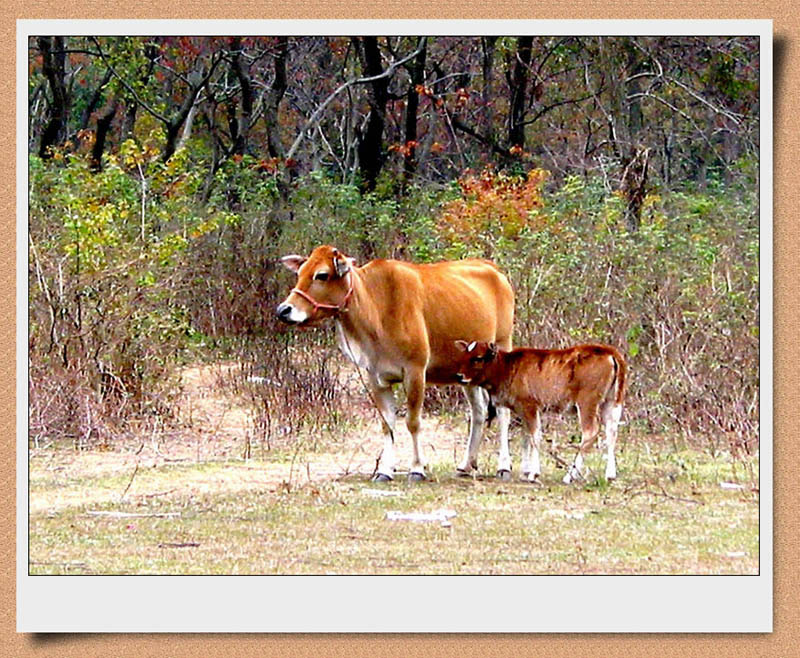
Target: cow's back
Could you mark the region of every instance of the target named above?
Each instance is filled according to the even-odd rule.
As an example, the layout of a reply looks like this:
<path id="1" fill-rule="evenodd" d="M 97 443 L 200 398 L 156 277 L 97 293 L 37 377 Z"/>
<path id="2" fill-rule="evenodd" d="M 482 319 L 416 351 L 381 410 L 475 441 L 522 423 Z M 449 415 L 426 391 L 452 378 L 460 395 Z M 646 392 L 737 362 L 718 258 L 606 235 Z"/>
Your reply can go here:
<path id="1" fill-rule="evenodd" d="M 429 383 L 452 383 L 455 375 L 450 365 L 459 357 L 454 344 L 456 340 L 479 340 L 496 342 L 506 349 L 510 349 L 514 310 L 513 292 L 507 279 L 490 261 L 476 260 L 453 261 L 427 264 L 415 264 L 391 260 L 374 260 L 359 270 L 368 283 L 386 339 L 396 345 L 400 343 L 408 345 L 410 349 L 421 349 L 416 343 L 422 338 L 425 345 Z"/>

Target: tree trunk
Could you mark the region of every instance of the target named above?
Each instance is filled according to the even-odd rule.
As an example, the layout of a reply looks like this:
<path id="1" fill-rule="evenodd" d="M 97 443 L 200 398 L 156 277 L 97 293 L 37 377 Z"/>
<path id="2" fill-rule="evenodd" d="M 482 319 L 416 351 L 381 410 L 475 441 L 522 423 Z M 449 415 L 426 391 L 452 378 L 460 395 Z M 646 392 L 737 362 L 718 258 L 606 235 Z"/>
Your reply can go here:
<path id="1" fill-rule="evenodd" d="M 417 119 L 419 103 L 419 94 L 416 86 L 424 84 L 424 78 L 426 55 L 426 49 L 424 45 L 412 64 L 411 75 L 407 97 L 405 128 L 405 144 L 403 178 L 403 188 L 406 189 L 417 168 Z"/>
<path id="2" fill-rule="evenodd" d="M 88 128 L 91 116 L 98 107 L 102 98 L 102 92 L 111 79 L 112 73 L 109 68 L 93 94 L 91 99 L 81 114 L 80 129 L 84 130 Z"/>
<path id="3" fill-rule="evenodd" d="M 126 102 L 125 111 L 120 131 L 120 141 L 123 142 L 129 139 L 133 139 L 137 113 L 138 104 L 135 100 L 131 99 Z"/>
<path id="4" fill-rule="evenodd" d="M 208 82 L 217 66 L 223 60 L 214 56 L 210 61 L 208 70 L 204 70 L 202 63 L 197 62 L 193 71 L 188 74 L 186 82 L 189 88 L 179 109 L 170 117 L 166 118 L 166 141 L 161 158 L 166 163 L 175 152 L 182 127 L 192 111 L 200 91 Z"/>
<path id="5" fill-rule="evenodd" d="M 184 123 L 179 140 L 178 140 L 176 148 L 178 150 L 184 147 L 189 139 L 191 138 L 197 113 L 199 109 L 197 101 L 194 103 Z"/>
<path id="6" fill-rule="evenodd" d="M 373 191 L 384 162 L 383 143 L 383 134 L 385 126 L 385 110 L 388 99 L 389 76 L 370 82 L 368 88 L 368 97 L 370 109 L 366 127 L 360 137 L 358 146 L 359 166 L 362 180 L 361 184 L 364 191 Z M 362 61 L 363 71 L 367 77 L 378 76 L 384 72 L 377 37 L 369 36 L 353 39 Z"/>
<path id="7" fill-rule="evenodd" d="M 628 151 L 633 158 L 637 147 L 638 139 L 643 127 L 643 116 L 641 106 L 641 88 L 640 79 L 635 75 L 641 72 L 642 61 L 639 52 L 631 40 L 626 40 L 625 46 L 627 59 L 626 66 L 625 103 L 627 104 L 626 123 L 628 131 Z"/>
<path id="8" fill-rule="evenodd" d="M 43 58 L 43 72 L 48 82 L 51 94 L 50 102 L 48 108 L 48 121 L 42 134 L 39 151 L 39 157 L 44 158 L 49 158 L 53 147 L 64 142 L 66 138 L 69 108 L 69 97 L 66 82 L 66 64 L 65 41 L 63 35 L 54 37 L 38 37 L 38 46 Z"/>
<path id="9" fill-rule="evenodd" d="M 285 151 L 280 139 L 278 116 L 279 106 L 287 88 L 286 68 L 288 51 L 288 37 L 278 37 L 278 49 L 274 59 L 274 79 L 266 97 L 264 116 L 267 132 L 267 146 L 270 156 L 274 158 L 283 158 Z"/>
<path id="10" fill-rule="evenodd" d="M 636 232 L 640 228 L 642 207 L 646 195 L 649 164 L 649 149 L 639 149 L 635 154 L 626 164 L 622 177 L 621 190 L 626 202 L 624 214 L 626 225 L 629 232 Z"/>
<path id="11" fill-rule="evenodd" d="M 95 135 L 95 139 L 91 154 L 90 167 L 92 171 L 97 172 L 102 171 L 102 157 L 108 132 L 117 110 L 117 104 L 114 100 L 102 115 L 98 117 Z"/>
<path id="12" fill-rule="evenodd" d="M 231 68 L 239 83 L 240 93 L 237 116 L 237 128 L 236 137 L 232 147 L 232 153 L 236 155 L 244 155 L 247 150 L 253 107 L 253 90 L 248 67 L 244 66 L 241 51 L 241 37 L 235 35 L 231 42 L 232 57 Z"/>
<path id="13" fill-rule="evenodd" d="M 481 115 L 481 120 L 482 126 L 478 126 L 480 131 L 491 140 L 494 140 L 494 113 L 492 105 L 492 91 L 494 72 L 494 60 L 495 46 L 498 36 L 482 37 L 483 56 L 482 57 L 482 70 L 483 86 L 481 96 L 482 100 Z"/>
<path id="14" fill-rule="evenodd" d="M 529 70 L 532 54 L 532 36 L 523 36 L 518 38 L 517 43 L 516 59 L 511 80 L 511 90 L 509 125 L 509 143 L 511 147 L 525 148 L 525 128 L 524 124 L 525 112 L 525 105 L 529 75 Z"/>

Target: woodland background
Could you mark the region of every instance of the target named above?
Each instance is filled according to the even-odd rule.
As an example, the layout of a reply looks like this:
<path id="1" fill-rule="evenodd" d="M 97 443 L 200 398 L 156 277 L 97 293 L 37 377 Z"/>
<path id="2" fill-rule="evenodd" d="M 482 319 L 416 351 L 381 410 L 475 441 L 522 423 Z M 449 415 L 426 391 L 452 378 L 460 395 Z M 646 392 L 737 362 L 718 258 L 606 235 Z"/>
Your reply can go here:
<path id="1" fill-rule="evenodd" d="M 304 430 L 331 430 L 349 419 L 338 401 L 330 327 L 306 332 L 286 331 L 272 316 L 292 282 L 276 259 L 330 242 L 363 263 L 378 256 L 424 261 L 475 256 L 491 258 L 509 275 L 518 298 L 515 343 L 549 347 L 593 339 L 618 344 L 630 357 L 632 380 L 627 415 L 629 430 L 706 450 L 741 455 L 757 452 L 759 395 L 759 43 L 757 37 L 72 37 L 40 36 L 29 42 L 29 435 L 32 446 L 71 442 L 80 450 L 109 448 L 152 427 L 175 424 L 180 366 L 201 361 L 231 360 L 242 365 L 242 390 L 258 411 L 256 440 L 267 446 Z M 445 390 L 428 393 L 427 407 L 440 411 L 461 404 L 458 394 Z M 246 386 L 254 374 L 268 377 L 275 386 Z"/>

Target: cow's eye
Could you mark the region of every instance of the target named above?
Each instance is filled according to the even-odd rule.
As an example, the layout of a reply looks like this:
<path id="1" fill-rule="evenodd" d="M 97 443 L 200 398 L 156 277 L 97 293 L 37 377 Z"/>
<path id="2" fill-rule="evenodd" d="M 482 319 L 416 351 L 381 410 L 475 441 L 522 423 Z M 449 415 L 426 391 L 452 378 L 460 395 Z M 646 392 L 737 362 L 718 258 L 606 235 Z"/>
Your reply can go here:
<path id="1" fill-rule="evenodd" d="M 314 279 L 317 280 L 323 281 L 327 281 L 329 277 L 329 273 L 325 271 L 320 271 L 315 274 Z"/>

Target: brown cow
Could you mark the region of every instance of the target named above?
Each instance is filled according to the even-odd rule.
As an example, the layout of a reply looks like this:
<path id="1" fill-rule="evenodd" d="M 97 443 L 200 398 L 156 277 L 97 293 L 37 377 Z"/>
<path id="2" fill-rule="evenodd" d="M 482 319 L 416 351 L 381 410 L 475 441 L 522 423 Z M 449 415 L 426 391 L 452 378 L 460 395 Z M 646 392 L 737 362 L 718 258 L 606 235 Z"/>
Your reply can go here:
<path id="1" fill-rule="evenodd" d="M 395 260 L 374 260 L 358 268 L 352 259 L 330 246 L 319 246 L 307 257 L 292 255 L 281 258 L 284 265 L 298 275 L 296 286 L 276 309 L 278 317 L 289 324 L 310 325 L 334 317 L 340 350 L 357 365 L 367 371 L 369 387 L 382 415 L 385 441 L 375 480 L 392 480 L 395 464 L 394 441 L 395 403 L 392 385 L 402 381 L 407 395 L 407 425 L 413 440 L 413 460 L 409 475 L 411 481 L 424 479 L 424 464 L 418 441 L 425 384 L 459 384 L 454 366 L 460 355 L 454 341 L 458 338 L 492 341 L 510 350 L 514 308 L 513 292 L 507 278 L 489 261 L 468 260 L 417 265 Z M 468 473 L 476 467 L 476 456 L 486 417 L 488 397 L 480 387 L 467 386 L 465 390 L 471 407 L 470 437 L 458 472 Z M 500 454 L 498 462 L 498 477 L 510 478 L 511 460 L 508 448 L 509 410 L 503 409 L 497 411 L 500 424 Z"/>
<path id="2" fill-rule="evenodd" d="M 623 355 L 613 346 L 596 344 L 580 345 L 565 349 L 546 350 L 522 347 L 509 351 L 499 350 L 493 343 L 460 340 L 455 343 L 463 353 L 457 370 L 462 383 L 480 386 L 486 389 L 496 404 L 507 406 L 524 419 L 530 436 L 524 437 L 522 471 L 532 482 L 540 475 L 539 449 L 541 440 L 540 411 L 549 408 L 560 411 L 571 405 L 577 406 L 582 432 L 582 440 L 574 462 L 563 479 L 566 484 L 579 478 L 584 456 L 593 443 L 599 431 L 598 414 L 605 431 L 607 446 L 606 479 L 616 479 L 615 446 L 626 386 L 627 368 Z M 533 451 L 531 455 L 531 436 L 533 440 Z"/>

